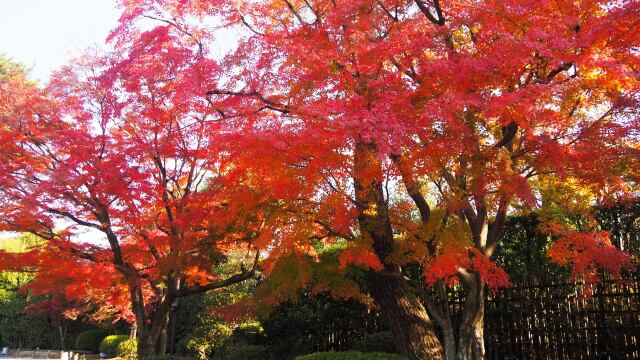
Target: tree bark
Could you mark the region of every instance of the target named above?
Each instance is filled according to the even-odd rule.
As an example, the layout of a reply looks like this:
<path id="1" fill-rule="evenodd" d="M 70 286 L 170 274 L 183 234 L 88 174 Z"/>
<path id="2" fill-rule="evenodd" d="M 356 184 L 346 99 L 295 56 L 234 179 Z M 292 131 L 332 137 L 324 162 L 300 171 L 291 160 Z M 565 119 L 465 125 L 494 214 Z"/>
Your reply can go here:
<path id="1" fill-rule="evenodd" d="M 170 322 L 171 326 L 170 345 L 170 354 L 175 356 L 176 352 L 176 345 L 175 341 L 176 333 L 176 324 L 178 315 L 177 311 L 177 307 L 175 308 L 172 307 Z"/>
<path id="2" fill-rule="evenodd" d="M 483 333 L 484 327 L 484 295 L 485 297 L 484 285 L 479 274 L 475 273 L 470 273 L 462 282 L 465 289 L 465 300 L 461 323 L 459 331 L 459 342 L 457 356 L 457 360 L 484 360 L 485 352 Z"/>
<path id="3" fill-rule="evenodd" d="M 59 334 L 60 338 L 61 349 L 62 351 L 66 351 L 65 340 L 66 338 L 67 326 L 63 324 L 63 320 L 60 320 L 60 322 L 58 325 Z"/>
<path id="4" fill-rule="evenodd" d="M 137 343 L 138 343 L 137 349 L 138 355 L 138 359 L 144 359 L 149 357 L 155 354 L 156 345 L 149 333 L 143 336 L 142 335 L 142 331 L 137 332 L 139 335 Z"/>
<path id="5" fill-rule="evenodd" d="M 165 316 L 164 324 L 162 326 L 158 340 L 157 345 L 157 354 L 162 355 L 166 354 L 167 350 L 168 333 L 169 313 L 168 311 Z"/>
<path id="6" fill-rule="evenodd" d="M 455 360 L 456 354 L 457 349 L 455 336 L 453 327 L 449 316 L 448 314 L 446 319 L 445 324 L 438 324 L 442 330 L 443 336 L 444 347 L 445 355 L 446 360 Z"/>
<path id="7" fill-rule="evenodd" d="M 166 331 L 169 308 L 166 297 L 159 301 L 153 312 L 149 315 L 145 315 L 144 302 L 137 298 L 138 292 L 136 288 L 131 288 L 132 298 L 132 309 L 136 317 L 138 353 L 138 358 L 143 359 L 159 353 L 162 350 L 166 351 L 166 337 L 163 346 L 162 341 L 163 328 L 166 336 Z"/>
<path id="8" fill-rule="evenodd" d="M 388 207 L 383 191 L 382 167 L 376 152 L 375 144 L 365 142 L 360 139 L 356 145 L 354 160 L 354 179 L 356 202 L 360 212 L 358 216 L 359 226 L 363 236 L 370 239 L 376 254 L 384 264 L 384 271 L 370 270 L 369 275 L 372 286 L 371 293 L 376 302 L 380 305 L 384 319 L 391 330 L 400 353 L 411 360 L 439 360 L 444 359 L 443 347 L 436 334 L 431 320 L 419 296 L 408 290 L 406 285 L 403 281 L 400 267 L 386 260 L 394 248 L 393 230 L 388 212 Z M 385 272 L 395 273 L 400 276 L 388 276 Z"/>
<path id="9" fill-rule="evenodd" d="M 398 351 L 404 356 L 412 360 L 444 359 L 442 345 L 435 332 L 433 324 L 419 297 L 406 289 L 401 280 L 390 278 L 371 270 L 369 277 L 372 287 L 371 291 L 372 295 L 381 308 L 384 320 L 392 332 Z"/>

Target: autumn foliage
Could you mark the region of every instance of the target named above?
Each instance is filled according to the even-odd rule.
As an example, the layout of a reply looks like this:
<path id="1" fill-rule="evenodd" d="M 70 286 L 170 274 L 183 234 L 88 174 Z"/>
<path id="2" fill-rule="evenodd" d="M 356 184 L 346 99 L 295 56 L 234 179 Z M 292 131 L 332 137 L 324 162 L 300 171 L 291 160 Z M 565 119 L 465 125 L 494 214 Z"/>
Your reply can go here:
<path id="1" fill-rule="evenodd" d="M 318 262 L 318 245 L 345 244 L 334 267 L 321 268 L 327 273 L 339 274 L 350 264 L 368 267 L 372 298 L 382 308 L 403 354 L 410 358 L 483 358 L 482 322 L 485 291 L 508 285 L 508 275 L 491 261 L 508 215 L 536 209 L 615 201 L 637 191 L 640 46 L 637 36 L 640 6 L 637 1 L 488 1 L 360 0 L 186 1 L 123 0 L 121 21 L 108 39 L 116 52 L 85 58 L 62 69 L 43 90 L 18 80 L 3 80 L 0 136 L 5 144 L 0 167 L 1 214 L 4 230 L 31 231 L 49 240 L 46 246 L 18 260 L 40 270 L 42 284 L 61 284 L 69 296 L 96 297 L 139 324 L 149 322 L 149 332 L 159 339 L 164 318 L 148 314 L 169 305 L 174 298 L 228 284 L 214 275 L 223 254 L 238 249 L 255 255 L 252 270 L 242 269 L 233 281 L 250 277 L 257 268 L 259 250 L 265 250 L 264 274 L 274 277 L 273 299 L 283 299 L 293 285 L 355 290 L 352 285 L 340 288 L 333 277 L 317 276 L 306 262 Z M 626 255 L 613 247 L 602 232 L 581 233 L 564 223 L 549 254 L 555 262 L 573 266 L 575 276 L 591 276 L 602 268 L 615 275 L 630 264 Z M 454 335 L 446 305 L 446 287 L 460 281 L 467 298 L 458 337 Z M 106 243 L 82 243 L 72 240 L 83 227 L 100 231 Z M 420 275 L 411 279 L 405 268 L 418 265 Z M 431 317 L 444 333 L 442 342 L 437 338 Z M 424 288 L 434 286 L 440 295 L 434 300 Z"/>

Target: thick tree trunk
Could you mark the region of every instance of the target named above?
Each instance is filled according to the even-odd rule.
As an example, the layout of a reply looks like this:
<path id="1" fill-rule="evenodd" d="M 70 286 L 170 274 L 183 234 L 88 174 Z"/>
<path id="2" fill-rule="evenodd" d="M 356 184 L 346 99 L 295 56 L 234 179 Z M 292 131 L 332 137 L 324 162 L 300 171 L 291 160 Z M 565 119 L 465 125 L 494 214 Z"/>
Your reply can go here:
<path id="1" fill-rule="evenodd" d="M 145 314 L 143 302 L 136 300 L 136 297 L 132 296 L 132 305 L 133 311 L 136 317 L 138 352 L 138 358 L 143 359 L 158 354 L 164 354 L 166 351 L 167 330 L 169 311 L 169 307 L 167 303 L 169 300 L 165 298 L 158 303 L 154 311 L 149 315 Z M 138 291 L 132 289 L 132 295 Z"/>
<path id="2" fill-rule="evenodd" d="M 175 356 L 176 352 L 176 345 L 175 341 L 176 335 L 176 324 L 178 315 L 176 310 L 178 309 L 172 307 L 170 323 L 171 325 L 170 346 L 170 354 Z"/>
<path id="3" fill-rule="evenodd" d="M 359 226 L 363 236 L 371 240 L 375 253 L 385 265 L 383 271 L 371 271 L 369 275 L 372 286 L 372 296 L 381 307 L 384 319 L 392 331 L 396 345 L 401 354 L 412 360 L 437 360 L 444 359 L 443 348 L 436 334 L 431 320 L 419 297 L 407 290 L 399 266 L 387 262 L 387 258 L 392 252 L 394 248 L 393 230 L 389 216 L 387 203 L 384 198 L 381 165 L 374 144 L 364 142 L 360 140 L 356 145 L 354 160 L 354 180 L 356 200 L 360 212 L 358 216 Z"/>
<path id="4" fill-rule="evenodd" d="M 443 325 L 439 324 L 443 334 L 444 349 L 445 353 L 445 358 L 448 360 L 455 360 L 456 356 L 457 349 L 455 335 L 453 327 L 451 324 L 450 318 L 447 318 L 447 323 Z"/>
<path id="5" fill-rule="evenodd" d="M 459 343 L 457 356 L 457 360 L 483 360 L 485 353 L 483 334 L 484 326 L 484 285 L 478 273 L 471 273 L 469 278 L 463 281 L 466 292 L 465 297 L 465 301 L 459 333 Z"/>
<path id="6" fill-rule="evenodd" d="M 166 352 L 166 335 L 163 341 L 162 331 L 167 327 L 152 321 L 152 322 L 143 333 L 139 328 L 138 335 L 138 356 L 140 360 L 148 357 Z"/>
<path id="7" fill-rule="evenodd" d="M 148 358 L 155 354 L 155 345 L 150 337 L 151 336 L 147 336 L 143 338 L 138 337 L 138 342 L 137 350 L 138 354 L 138 359 L 143 359 Z"/>
<path id="8" fill-rule="evenodd" d="M 442 346 L 435 332 L 433 324 L 418 296 L 406 290 L 400 279 L 396 279 L 371 271 L 369 277 L 372 287 L 371 291 L 374 298 L 381 307 L 385 322 L 392 332 L 399 352 L 406 357 L 413 360 L 443 359 Z"/>

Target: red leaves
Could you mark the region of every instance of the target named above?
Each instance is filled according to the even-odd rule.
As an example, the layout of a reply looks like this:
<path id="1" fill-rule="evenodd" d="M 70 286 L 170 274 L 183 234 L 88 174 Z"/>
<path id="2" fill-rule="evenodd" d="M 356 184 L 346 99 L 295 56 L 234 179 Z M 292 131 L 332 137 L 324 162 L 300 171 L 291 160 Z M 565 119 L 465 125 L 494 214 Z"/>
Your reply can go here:
<path id="1" fill-rule="evenodd" d="M 614 279 L 619 279 L 623 269 L 632 269 L 633 266 L 627 253 L 618 249 L 611 243 L 608 232 L 598 232 L 586 233 L 570 230 L 561 230 L 555 234 L 559 237 L 548 250 L 549 257 L 554 262 L 561 265 L 571 266 L 572 270 L 572 276 L 575 278 L 583 278 L 589 282 L 597 282 L 599 279 L 599 272 L 604 271 Z"/>
<path id="2" fill-rule="evenodd" d="M 499 267 L 486 256 L 477 249 L 471 249 L 472 257 L 469 267 L 478 272 L 489 289 L 495 293 L 499 288 L 509 286 L 509 278 L 505 271 Z"/>
<path id="3" fill-rule="evenodd" d="M 509 286 L 509 281 L 508 276 L 503 269 L 499 267 L 478 249 L 472 247 L 470 248 L 458 245 L 453 245 L 444 248 L 442 254 L 437 256 L 434 260 L 425 270 L 425 282 L 430 285 L 434 284 L 439 279 L 444 280 L 448 285 L 458 281 L 458 276 L 466 277 L 469 272 L 476 272 L 491 291 L 496 292 L 499 288 Z"/>
<path id="4" fill-rule="evenodd" d="M 58 72 L 46 90 L 38 89 L 21 76 L 0 77 L 0 142 L 0 229 L 34 232 L 54 242 L 46 252 L 25 256 L 24 265 L 37 266 L 51 283 L 64 283 L 68 293 L 91 298 L 112 287 L 142 286 L 147 300 L 153 302 L 152 285 L 177 270 L 192 284 L 209 281 L 221 253 L 258 246 L 274 257 L 313 252 L 314 241 L 355 240 L 359 204 L 354 200 L 354 177 L 364 184 L 385 184 L 384 201 L 389 203 L 394 235 L 399 243 L 408 236 L 404 258 L 382 259 L 403 264 L 432 256 L 419 220 L 390 158 L 406 153 L 414 192 L 420 190 L 428 203 L 462 219 L 475 236 L 506 213 L 538 206 L 543 185 L 536 181 L 542 174 L 559 182 L 569 178 L 594 194 L 632 192 L 637 174 L 638 56 L 636 3 L 523 1 L 452 2 L 445 5 L 446 26 L 433 26 L 411 1 L 284 1 L 124 0 L 120 25 L 111 35 L 116 51 L 98 58 L 83 58 Z M 428 283 L 474 271 L 493 289 L 508 284 L 506 275 L 483 254 L 490 254 L 479 241 L 475 246 L 444 247 L 425 273 Z M 551 249 L 554 260 L 574 264 L 581 273 L 601 266 L 613 272 L 627 261 L 604 241 L 568 234 Z M 381 258 L 355 245 L 340 253 L 341 266 L 351 263 L 381 269 Z M 71 238 L 86 226 L 108 238 L 109 247 L 76 243 Z M 104 301 L 125 314 L 126 290 Z M 356 144 L 364 142 L 376 149 L 365 159 L 356 159 Z M 294 263 L 303 268 L 293 282 L 304 286 L 311 280 L 304 263 Z M 229 33 L 238 34 L 221 54 L 214 54 Z M 121 261 L 137 270 L 134 280 L 130 278 Z M 95 276 L 95 283 L 89 284 L 81 276 Z"/>
<path id="5" fill-rule="evenodd" d="M 356 249 L 348 248 L 339 253 L 339 258 L 340 266 L 343 267 L 347 266 L 349 264 L 359 265 L 376 270 L 383 270 L 383 264 L 375 253 L 370 250 L 360 249 Z"/>
<path id="6" fill-rule="evenodd" d="M 451 246 L 442 254 L 435 257 L 434 261 L 425 269 L 425 282 L 430 285 L 434 284 L 437 280 L 441 279 L 450 284 L 453 282 L 457 281 L 456 276 L 459 270 L 469 263 L 468 252 L 464 247 L 458 246 Z"/>

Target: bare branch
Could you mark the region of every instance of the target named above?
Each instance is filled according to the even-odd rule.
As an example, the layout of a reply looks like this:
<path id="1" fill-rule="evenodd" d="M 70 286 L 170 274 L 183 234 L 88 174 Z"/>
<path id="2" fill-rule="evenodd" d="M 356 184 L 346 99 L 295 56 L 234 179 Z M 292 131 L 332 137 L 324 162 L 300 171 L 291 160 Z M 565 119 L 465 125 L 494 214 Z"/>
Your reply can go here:
<path id="1" fill-rule="evenodd" d="M 240 92 L 221 90 L 210 90 L 205 94 L 209 96 L 214 95 L 223 95 L 245 97 L 251 97 L 256 98 L 261 101 L 266 105 L 266 108 L 286 114 L 290 112 L 290 109 L 288 105 L 283 104 L 272 101 L 264 97 L 263 95 L 256 91 L 244 92 Z"/>
<path id="2" fill-rule="evenodd" d="M 246 280 L 254 276 L 257 270 L 258 262 L 259 264 L 260 251 L 256 249 L 256 253 L 251 269 L 246 269 L 243 264 L 241 267 L 241 272 L 225 279 L 215 281 L 204 285 L 195 285 L 191 287 L 181 289 L 177 292 L 176 297 L 183 297 L 198 293 L 206 292 L 212 290 L 229 286 Z"/>
<path id="3" fill-rule="evenodd" d="M 424 0 L 415 0 L 415 2 L 421 11 L 427 18 L 431 22 L 442 27 L 445 23 L 445 19 L 440 5 L 440 0 L 433 0 L 433 7 L 436 13 L 436 16 L 433 15 L 430 8 L 426 5 Z"/>

